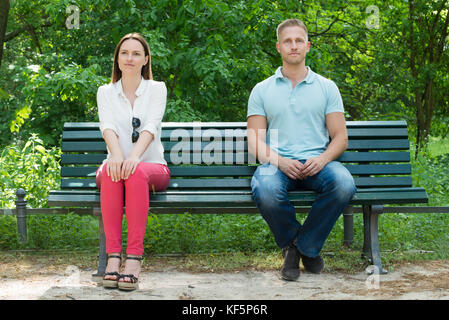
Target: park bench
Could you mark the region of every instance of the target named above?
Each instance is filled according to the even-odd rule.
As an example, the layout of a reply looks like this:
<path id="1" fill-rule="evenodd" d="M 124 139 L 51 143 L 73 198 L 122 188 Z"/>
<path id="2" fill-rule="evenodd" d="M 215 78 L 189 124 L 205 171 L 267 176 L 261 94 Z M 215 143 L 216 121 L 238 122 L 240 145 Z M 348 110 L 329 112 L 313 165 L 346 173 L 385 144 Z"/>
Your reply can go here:
<path id="1" fill-rule="evenodd" d="M 167 190 L 163 192 L 150 192 L 150 212 L 155 213 L 259 213 L 252 198 L 250 182 L 257 165 L 247 151 L 245 122 L 206 122 L 181 123 L 167 122 L 162 124 L 161 138 L 165 149 L 165 157 L 171 172 L 171 181 Z M 353 176 L 358 190 L 344 214 L 345 241 L 350 242 L 352 238 L 352 214 L 355 206 L 361 207 L 363 213 L 364 231 L 363 255 L 368 258 L 380 273 L 387 273 L 382 267 L 379 247 L 378 232 L 378 216 L 383 213 L 384 205 L 414 203 L 426 203 L 428 199 L 425 189 L 412 186 L 410 155 L 407 125 L 405 121 L 348 121 L 347 126 L 349 139 L 348 148 L 339 159 L 349 170 Z M 61 182 L 60 190 L 50 192 L 48 206 L 71 208 L 87 208 L 99 217 L 100 233 L 100 252 L 97 276 L 101 276 L 104 272 L 106 264 L 105 240 L 100 209 L 100 195 L 95 182 L 95 175 L 98 167 L 106 157 L 106 147 L 97 123 L 64 123 L 62 137 Z M 297 191 L 289 193 L 289 198 L 300 212 L 307 212 L 317 195 L 311 191 Z"/>

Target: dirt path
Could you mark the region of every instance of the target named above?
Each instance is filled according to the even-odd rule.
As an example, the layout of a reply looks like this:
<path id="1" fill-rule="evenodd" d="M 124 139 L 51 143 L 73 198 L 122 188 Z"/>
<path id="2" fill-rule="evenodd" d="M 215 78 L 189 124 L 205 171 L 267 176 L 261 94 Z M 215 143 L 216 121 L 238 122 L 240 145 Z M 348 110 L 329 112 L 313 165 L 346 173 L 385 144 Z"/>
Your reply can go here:
<path id="1" fill-rule="evenodd" d="M 117 290 L 106 290 L 91 278 L 92 270 L 72 265 L 61 271 L 50 266 L 27 266 L 22 269 L 16 265 L 1 265 L 0 270 L 0 299 L 29 299 L 33 300 L 64 299 L 74 300 L 133 299 L 159 300 L 172 299 L 243 299 L 250 300 L 259 299 L 263 300 L 282 299 L 325 299 L 329 300 L 342 299 L 388 299 L 449 300 L 449 261 L 427 261 L 403 265 L 387 275 L 368 276 L 364 271 L 356 274 L 324 273 L 317 275 L 302 272 L 298 282 L 286 282 L 280 279 L 275 271 L 240 271 L 232 273 L 197 273 L 179 272 L 169 268 L 164 271 L 143 271 L 140 276 L 140 290 L 128 293 Z"/>

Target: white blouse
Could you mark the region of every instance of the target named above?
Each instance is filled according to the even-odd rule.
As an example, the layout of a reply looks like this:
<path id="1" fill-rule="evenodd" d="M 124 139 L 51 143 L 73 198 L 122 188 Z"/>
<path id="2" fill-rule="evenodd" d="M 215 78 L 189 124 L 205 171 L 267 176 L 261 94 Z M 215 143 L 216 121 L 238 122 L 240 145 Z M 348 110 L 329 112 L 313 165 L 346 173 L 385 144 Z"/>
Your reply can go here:
<path id="1" fill-rule="evenodd" d="M 164 149 L 161 142 L 161 122 L 165 111 L 166 103 L 167 90 L 164 82 L 149 80 L 145 80 L 142 76 L 140 84 L 135 93 L 136 97 L 133 108 L 123 91 L 121 79 L 115 83 L 107 84 L 99 87 L 97 93 L 97 102 L 100 125 L 100 129 L 103 134 L 105 129 L 111 129 L 117 134 L 119 142 L 124 158 L 127 159 L 131 152 L 134 145 L 131 138 L 133 130 L 132 125 L 132 117 L 140 119 L 141 124 L 136 130 L 139 132 L 146 130 L 154 135 L 154 139 L 140 158 L 141 162 L 150 162 L 154 163 L 167 164 L 164 158 Z M 108 159 L 111 154 L 108 147 Z"/>

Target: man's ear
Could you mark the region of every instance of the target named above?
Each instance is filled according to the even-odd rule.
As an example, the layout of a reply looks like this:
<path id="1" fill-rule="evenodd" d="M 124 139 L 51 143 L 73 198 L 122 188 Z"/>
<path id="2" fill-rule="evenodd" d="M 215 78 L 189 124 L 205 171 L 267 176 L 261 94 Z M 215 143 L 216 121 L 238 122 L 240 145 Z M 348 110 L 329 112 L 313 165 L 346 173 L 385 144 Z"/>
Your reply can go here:
<path id="1" fill-rule="evenodd" d="M 278 52 L 280 53 L 280 47 L 279 42 L 276 42 L 276 47 Z"/>

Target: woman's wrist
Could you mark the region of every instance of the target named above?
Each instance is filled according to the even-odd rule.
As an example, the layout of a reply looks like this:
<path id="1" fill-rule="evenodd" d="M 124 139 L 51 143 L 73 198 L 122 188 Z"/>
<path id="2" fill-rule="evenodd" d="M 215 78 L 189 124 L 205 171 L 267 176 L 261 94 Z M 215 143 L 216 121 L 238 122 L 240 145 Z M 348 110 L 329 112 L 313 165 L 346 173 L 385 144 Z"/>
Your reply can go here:
<path id="1" fill-rule="evenodd" d="M 127 159 L 124 160 L 140 161 L 140 156 L 134 154 L 130 154 Z"/>

